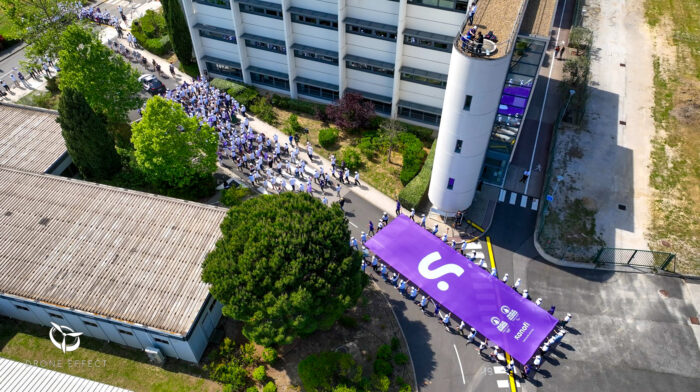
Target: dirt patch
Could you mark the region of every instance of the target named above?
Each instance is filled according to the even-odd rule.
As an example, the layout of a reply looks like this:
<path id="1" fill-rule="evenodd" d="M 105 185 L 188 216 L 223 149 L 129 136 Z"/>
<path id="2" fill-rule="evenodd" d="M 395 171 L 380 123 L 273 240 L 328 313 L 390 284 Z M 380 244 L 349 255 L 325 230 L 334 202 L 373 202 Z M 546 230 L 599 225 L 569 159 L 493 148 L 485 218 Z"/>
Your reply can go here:
<path id="1" fill-rule="evenodd" d="M 346 312 L 343 320 L 338 322 L 329 331 L 317 331 L 311 336 L 300 339 L 290 345 L 280 348 L 278 361 L 272 366 L 267 366 L 267 375 L 274 380 L 279 392 L 301 391 L 301 381 L 297 370 L 299 362 L 309 355 L 326 351 L 338 350 L 351 354 L 363 370 L 363 375 L 369 377 L 373 371 L 372 367 L 378 347 L 383 344 L 390 344 L 392 337 L 397 337 L 401 342 L 400 352 L 408 354 L 408 347 L 403 338 L 400 328 L 384 295 L 375 284 L 371 283 L 363 292 L 356 306 Z M 224 324 L 225 335 L 240 345 L 248 342 L 241 334 L 241 324 L 227 318 Z M 413 385 L 415 380 L 412 364 L 407 364 L 394 367 L 394 380 L 401 378 L 408 384 Z M 396 390 L 396 383 L 392 381 L 392 391 Z M 259 355 L 263 348 L 259 346 L 257 350 Z"/>

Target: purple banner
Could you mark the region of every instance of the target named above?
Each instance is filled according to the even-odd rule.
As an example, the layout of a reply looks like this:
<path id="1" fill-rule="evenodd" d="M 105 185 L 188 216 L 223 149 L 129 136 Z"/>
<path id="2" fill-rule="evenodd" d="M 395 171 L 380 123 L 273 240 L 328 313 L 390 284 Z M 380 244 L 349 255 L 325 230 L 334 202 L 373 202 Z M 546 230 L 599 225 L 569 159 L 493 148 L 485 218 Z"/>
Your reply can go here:
<path id="1" fill-rule="evenodd" d="M 439 303 L 508 353 L 520 363 L 527 363 L 541 344 L 557 323 L 557 319 L 531 301 L 524 298 L 514 290 L 451 248 L 437 237 L 410 220 L 406 215 L 400 215 L 367 242 L 366 246 L 395 270 Z"/>

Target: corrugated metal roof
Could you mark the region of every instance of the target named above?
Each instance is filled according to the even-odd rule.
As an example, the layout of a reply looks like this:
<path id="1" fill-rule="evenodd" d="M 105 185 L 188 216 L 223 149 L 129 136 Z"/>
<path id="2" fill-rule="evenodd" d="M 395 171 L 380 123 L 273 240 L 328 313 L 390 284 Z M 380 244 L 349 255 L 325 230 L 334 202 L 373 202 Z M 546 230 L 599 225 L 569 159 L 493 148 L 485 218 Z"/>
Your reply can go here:
<path id="1" fill-rule="evenodd" d="M 77 391 L 84 392 L 130 392 L 128 390 L 70 375 L 47 369 L 3 358 L 0 357 L 0 391 L 6 392 L 35 391 L 40 391 L 71 392 Z"/>
<path id="2" fill-rule="evenodd" d="M 208 286 L 201 281 L 201 264 L 220 236 L 219 226 L 228 210 L 202 204 L 49 175 L 23 172 L 0 166 L 0 272 L 0 292 L 85 311 L 182 335 L 187 333 L 208 295 Z"/>
<path id="3" fill-rule="evenodd" d="M 0 164 L 22 170 L 40 173 L 44 172 L 67 151 L 61 132 L 60 125 L 55 121 L 58 114 L 54 111 L 25 107 L 14 105 L 0 104 Z"/>

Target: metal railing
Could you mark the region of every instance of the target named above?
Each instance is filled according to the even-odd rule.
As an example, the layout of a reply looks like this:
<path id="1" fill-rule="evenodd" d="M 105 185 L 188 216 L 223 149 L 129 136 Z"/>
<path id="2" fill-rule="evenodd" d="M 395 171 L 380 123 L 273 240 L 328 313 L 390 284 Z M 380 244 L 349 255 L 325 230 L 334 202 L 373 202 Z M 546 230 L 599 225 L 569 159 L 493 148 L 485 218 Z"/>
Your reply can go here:
<path id="1" fill-rule="evenodd" d="M 675 254 L 664 252 L 645 250 L 614 248 L 601 248 L 598 252 L 593 260 L 596 266 L 609 265 L 625 265 L 646 267 L 656 271 L 660 271 L 675 272 Z"/>

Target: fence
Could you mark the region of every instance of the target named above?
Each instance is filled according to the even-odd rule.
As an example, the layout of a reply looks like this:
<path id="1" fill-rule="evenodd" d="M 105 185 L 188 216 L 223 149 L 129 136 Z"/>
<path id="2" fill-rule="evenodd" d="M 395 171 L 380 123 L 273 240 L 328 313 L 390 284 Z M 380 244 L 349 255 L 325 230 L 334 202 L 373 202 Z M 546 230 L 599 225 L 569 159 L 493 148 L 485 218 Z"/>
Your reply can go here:
<path id="1" fill-rule="evenodd" d="M 598 252 L 593 261 L 597 266 L 608 265 L 627 265 L 647 267 L 653 270 L 661 270 L 669 272 L 675 272 L 675 255 L 671 253 L 643 250 L 612 248 L 601 248 Z"/>

